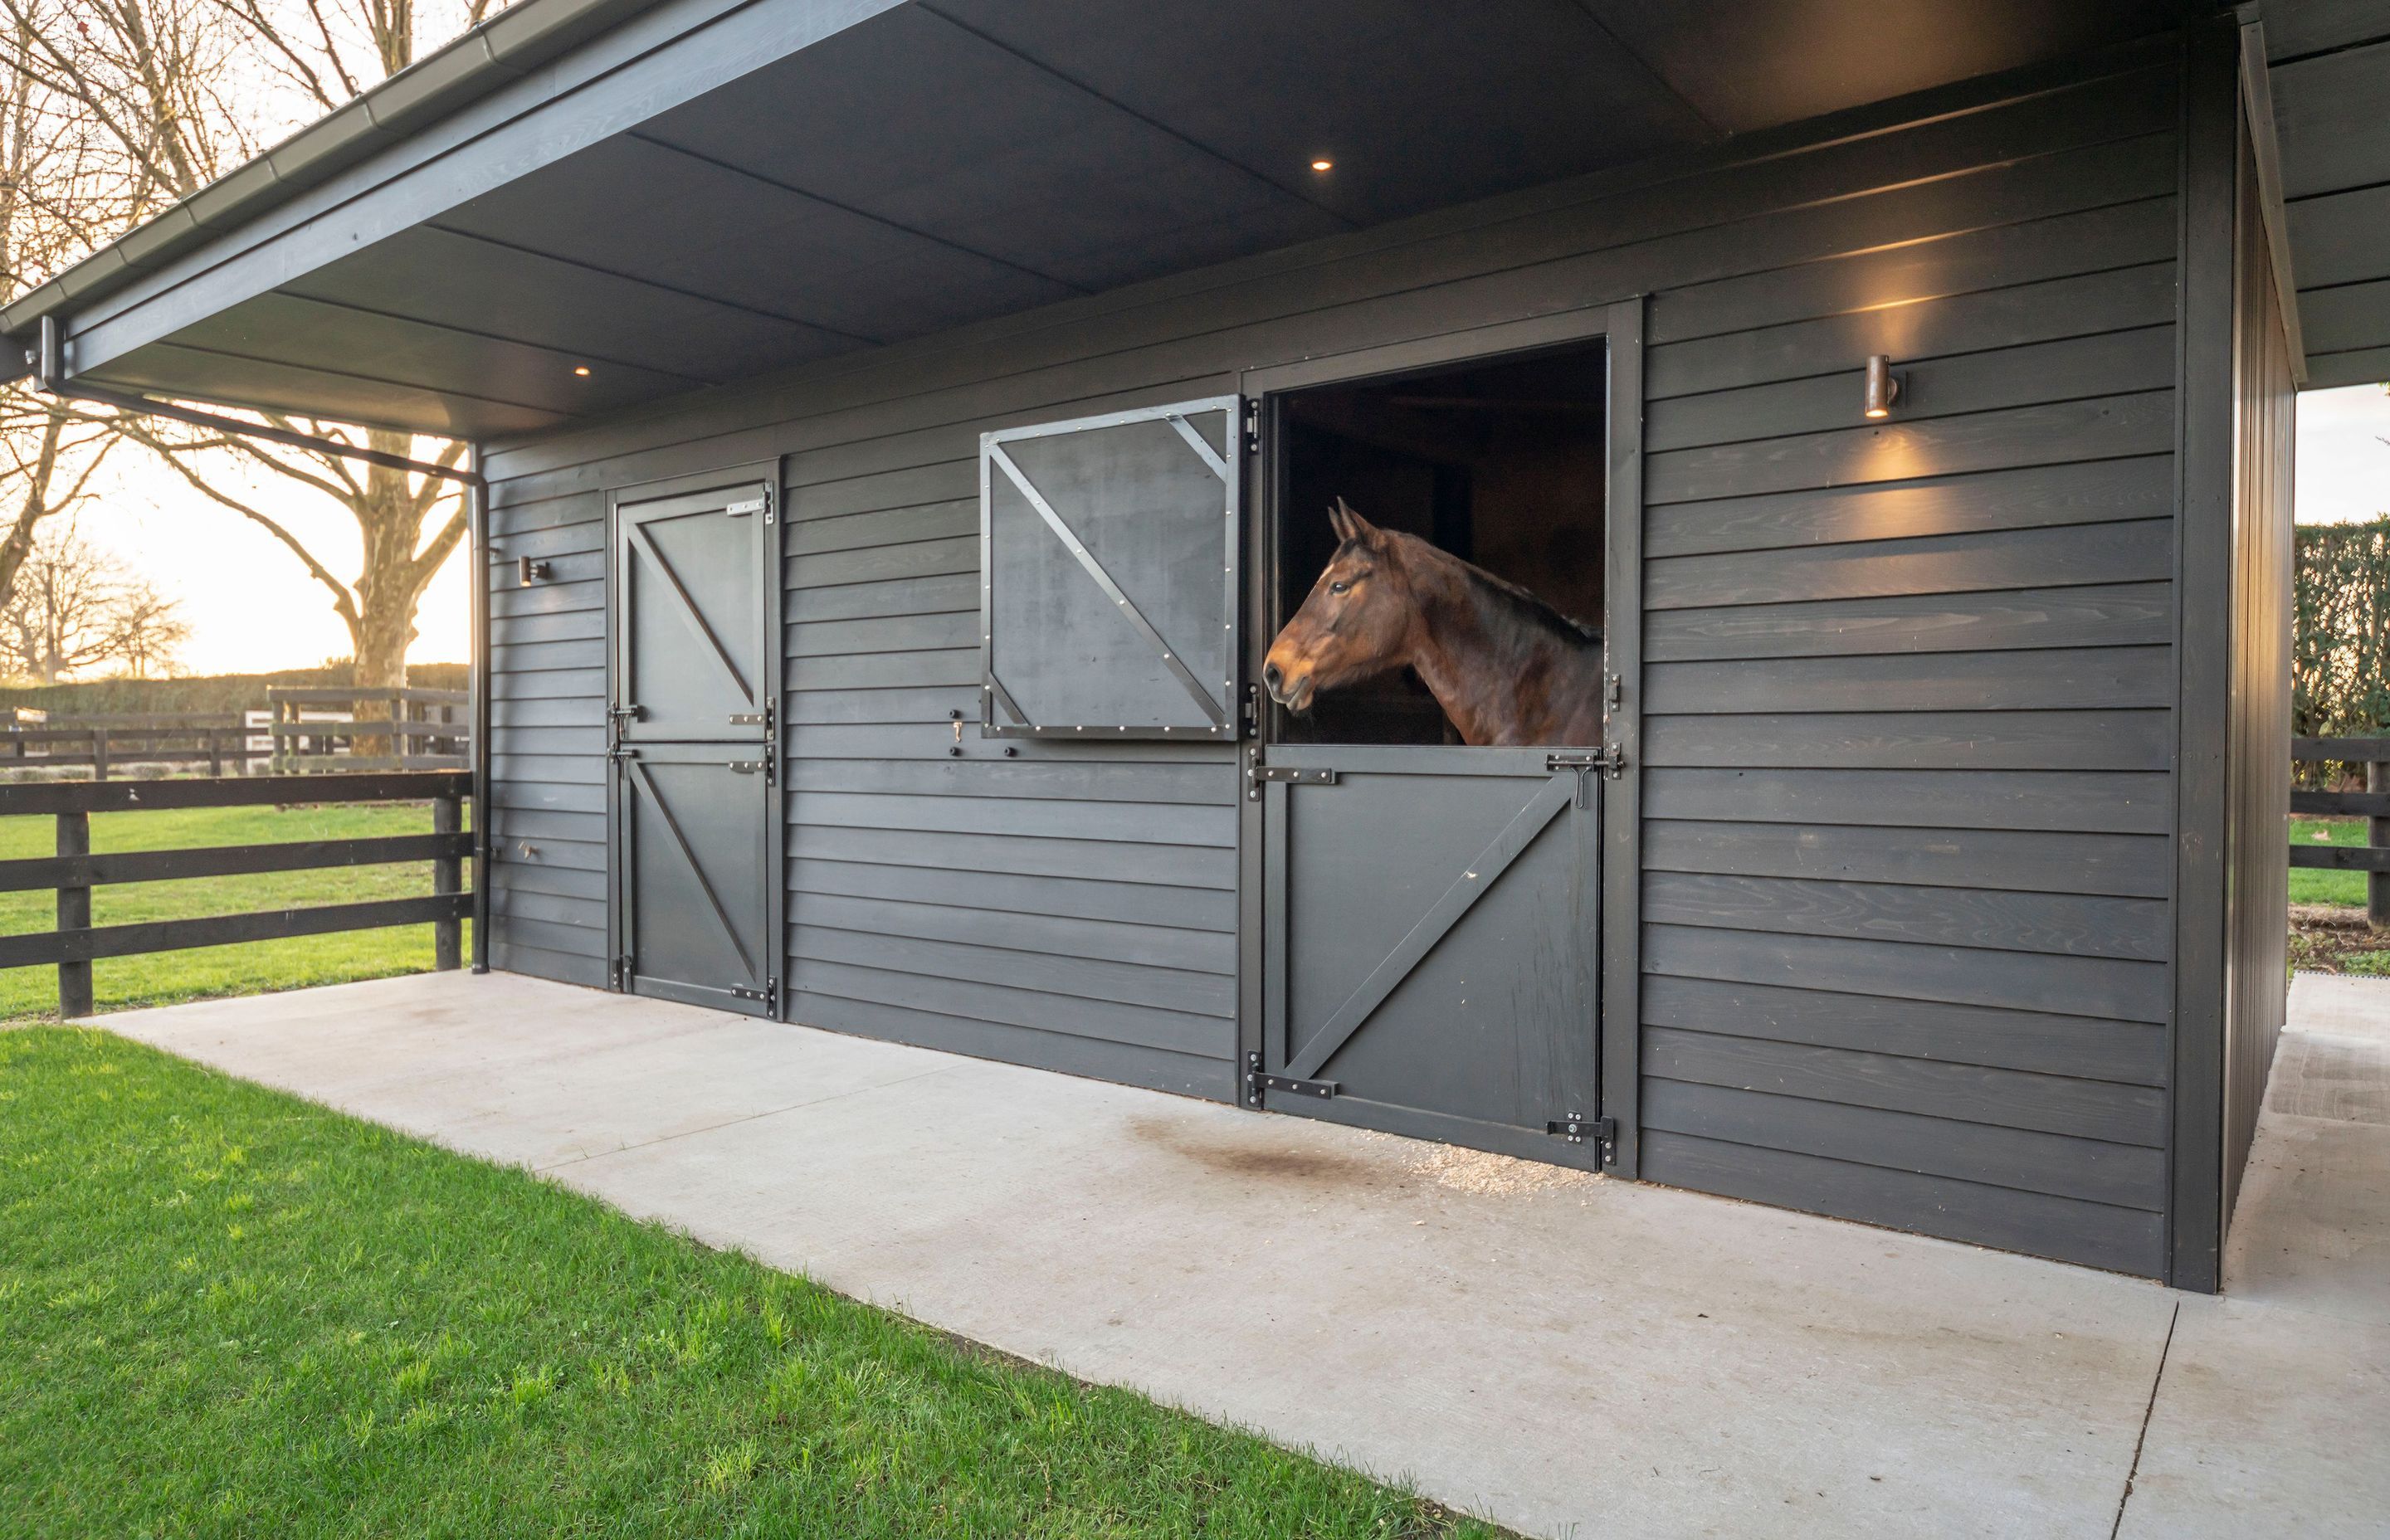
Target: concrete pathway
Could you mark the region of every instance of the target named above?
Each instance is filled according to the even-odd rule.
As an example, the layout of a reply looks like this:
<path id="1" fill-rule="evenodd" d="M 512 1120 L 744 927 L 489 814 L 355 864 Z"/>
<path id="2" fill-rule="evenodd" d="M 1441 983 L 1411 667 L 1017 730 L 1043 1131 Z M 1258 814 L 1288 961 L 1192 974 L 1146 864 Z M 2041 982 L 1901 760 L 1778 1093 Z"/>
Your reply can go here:
<path id="1" fill-rule="evenodd" d="M 2390 984 L 2302 978 L 2233 1245 L 2230 1297 L 2213 1301 L 2062 1264 L 932 1052 L 502 976 L 449 973 L 113 1016 L 109 1029 L 473 1153 L 533 1168 L 615 1204 L 977 1340 L 1315 1448 L 1532 1534 L 1653 1536 L 2378 1536 L 2390 1529 Z"/>

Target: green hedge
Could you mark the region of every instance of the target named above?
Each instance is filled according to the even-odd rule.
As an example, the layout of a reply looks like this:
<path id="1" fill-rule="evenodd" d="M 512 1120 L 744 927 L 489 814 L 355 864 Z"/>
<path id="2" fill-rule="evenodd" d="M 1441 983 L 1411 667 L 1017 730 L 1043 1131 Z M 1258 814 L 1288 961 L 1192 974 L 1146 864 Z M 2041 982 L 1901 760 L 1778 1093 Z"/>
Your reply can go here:
<path id="1" fill-rule="evenodd" d="M 156 680 L 111 678 L 46 687 L 0 687 L 0 707 L 30 707 L 60 716 L 230 712 L 265 708 L 269 687 L 335 687 L 352 683 L 353 670 L 346 662 L 308 669 Z M 424 663 L 409 668 L 409 685 L 418 688 L 463 689 L 469 687 L 468 667 L 462 663 Z"/>
<path id="2" fill-rule="evenodd" d="M 2293 734 L 2303 737 L 2390 736 L 2390 515 L 2366 522 L 2299 526 L 2294 533 L 2293 676 Z M 2302 765 L 2301 779 L 2314 779 L 2335 767 Z"/>

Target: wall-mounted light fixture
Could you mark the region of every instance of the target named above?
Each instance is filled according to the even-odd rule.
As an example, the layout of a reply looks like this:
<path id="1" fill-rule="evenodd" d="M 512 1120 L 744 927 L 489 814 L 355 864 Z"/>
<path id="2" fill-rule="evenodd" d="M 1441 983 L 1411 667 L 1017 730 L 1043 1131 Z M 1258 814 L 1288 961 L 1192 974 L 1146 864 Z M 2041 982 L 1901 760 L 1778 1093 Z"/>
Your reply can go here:
<path id="1" fill-rule="evenodd" d="M 1877 354 L 1868 358 L 1865 374 L 1864 417 L 1870 419 L 1881 419 L 1888 417 L 1900 393 L 1902 381 L 1891 372 L 1891 361 L 1888 355 Z"/>
<path id="2" fill-rule="evenodd" d="M 535 559 L 528 555 L 518 558 L 519 586 L 528 586 L 548 578 L 552 570 L 550 561 Z"/>

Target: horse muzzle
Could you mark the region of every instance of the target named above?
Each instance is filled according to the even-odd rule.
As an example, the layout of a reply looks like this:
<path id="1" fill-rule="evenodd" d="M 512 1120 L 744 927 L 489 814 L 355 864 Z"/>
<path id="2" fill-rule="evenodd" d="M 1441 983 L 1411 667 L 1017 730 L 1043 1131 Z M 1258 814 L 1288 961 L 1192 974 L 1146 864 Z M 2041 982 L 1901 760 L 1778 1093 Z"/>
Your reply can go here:
<path id="1" fill-rule="evenodd" d="M 1279 704 L 1298 712 L 1306 711 L 1316 691 L 1317 672 L 1308 672 L 1292 678 L 1278 662 L 1266 661 L 1263 672 L 1263 682 L 1274 700 Z"/>

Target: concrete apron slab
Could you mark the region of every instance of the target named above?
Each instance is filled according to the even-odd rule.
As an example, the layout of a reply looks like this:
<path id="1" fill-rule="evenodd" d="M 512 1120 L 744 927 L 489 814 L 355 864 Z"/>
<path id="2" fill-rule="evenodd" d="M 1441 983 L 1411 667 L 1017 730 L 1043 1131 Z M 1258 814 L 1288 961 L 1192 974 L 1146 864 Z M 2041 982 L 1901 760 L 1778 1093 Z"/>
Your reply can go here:
<path id="1" fill-rule="evenodd" d="M 109 1017 L 109 1029 L 472 1152 L 532 1165 L 620 1206 L 997 1347 L 1302 1444 L 1532 1534 L 2105 1535 L 2114 1526 L 2179 1296 L 2118 1277 L 1676 1191 L 1613 1183 L 1341 1127 L 512 977 L 445 974 Z M 2199 1408 L 2160 1401 L 2143 1490 L 2172 1488 L 2170 1534 L 2203 1534 Z M 2177 1332 L 2182 1362 L 2238 1362 L 2230 1318 Z M 2247 1373 L 2305 1341 L 2292 1320 Z M 2327 1451 L 2354 1426 L 2314 1429 Z"/>

